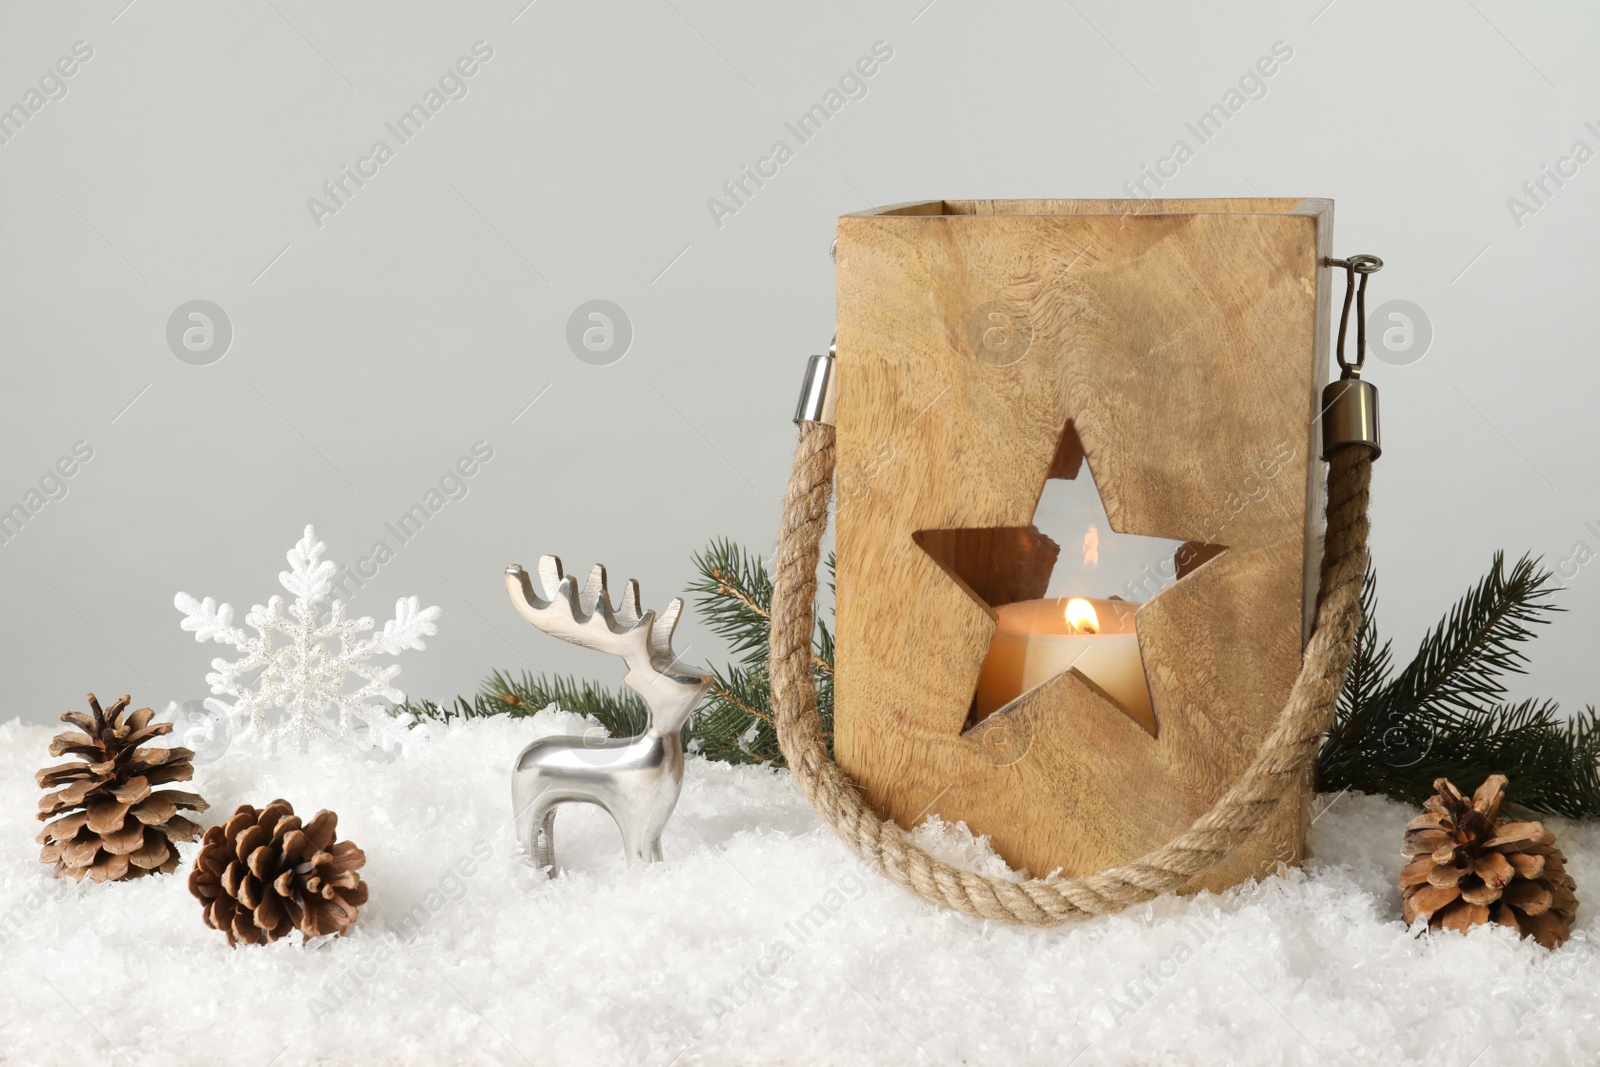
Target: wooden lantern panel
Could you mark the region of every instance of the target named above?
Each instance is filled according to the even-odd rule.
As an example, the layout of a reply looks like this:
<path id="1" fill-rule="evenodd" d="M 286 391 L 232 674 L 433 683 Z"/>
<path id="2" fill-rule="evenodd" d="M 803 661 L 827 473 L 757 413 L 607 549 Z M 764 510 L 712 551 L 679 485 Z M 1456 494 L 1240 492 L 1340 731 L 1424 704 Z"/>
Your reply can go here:
<path id="1" fill-rule="evenodd" d="M 1056 869 L 1078 875 L 1130 860 L 1181 832 L 1238 778 L 1281 709 L 1297 674 L 1315 590 L 1321 516 L 1316 414 L 1327 365 L 1329 200 L 935 201 L 842 217 L 838 227 L 837 757 L 883 814 L 909 826 L 934 813 L 988 835 L 1006 861 L 1042 876 Z M 1014 600 L 1055 557 L 1028 534 L 1047 477 L 1093 476 L 1113 530 L 1226 548 L 1186 564 L 1182 576 L 1139 609 L 1138 630 L 1159 728 L 1153 739 L 1075 671 L 1062 675 L 975 727 L 967 717 L 994 626 L 993 610 L 952 572 L 953 530 L 993 530 L 994 573 L 970 558 L 962 566 Z M 1191 887 L 1221 888 L 1302 856 L 1308 793 L 1301 789 L 1246 845 Z M 1007 312 L 1028 342 L 1022 358 L 1004 365 L 979 344 L 974 315 Z"/>

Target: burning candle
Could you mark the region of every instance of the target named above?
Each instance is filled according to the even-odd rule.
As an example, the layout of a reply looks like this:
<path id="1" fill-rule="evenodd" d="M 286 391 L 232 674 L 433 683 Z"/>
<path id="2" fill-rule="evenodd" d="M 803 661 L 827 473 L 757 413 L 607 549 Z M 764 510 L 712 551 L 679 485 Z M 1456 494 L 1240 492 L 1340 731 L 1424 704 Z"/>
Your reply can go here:
<path id="1" fill-rule="evenodd" d="M 980 720 L 1067 670 L 1076 669 L 1108 694 L 1130 717 L 1154 734 L 1155 721 L 1134 625 L 1135 604 L 1115 599 L 1057 598 L 1005 604 L 996 608 L 997 628 L 981 673 L 976 694 L 977 715 Z"/>

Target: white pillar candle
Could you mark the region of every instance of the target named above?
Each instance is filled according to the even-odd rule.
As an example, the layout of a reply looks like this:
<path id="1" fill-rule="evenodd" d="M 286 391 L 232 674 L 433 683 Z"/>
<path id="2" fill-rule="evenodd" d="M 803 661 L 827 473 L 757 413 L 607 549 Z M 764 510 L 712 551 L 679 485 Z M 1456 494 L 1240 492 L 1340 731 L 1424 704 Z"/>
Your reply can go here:
<path id="1" fill-rule="evenodd" d="M 1155 720 L 1134 624 L 1135 604 L 1115 599 L 1057 598 L 1005 604 L 996 608 L 997 628 L 979 680 L 976 698 L 977 715 L 980 720 L 1067 670 L 1076 669 L 1107 693 L 1130 717 L 1154 734 Z"/>

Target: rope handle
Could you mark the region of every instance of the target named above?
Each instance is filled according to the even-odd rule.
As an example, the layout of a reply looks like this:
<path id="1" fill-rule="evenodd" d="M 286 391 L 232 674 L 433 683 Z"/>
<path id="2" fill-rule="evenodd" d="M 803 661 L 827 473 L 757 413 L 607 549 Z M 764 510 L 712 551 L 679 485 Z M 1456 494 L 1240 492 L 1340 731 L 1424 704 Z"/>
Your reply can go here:
<path id="1" fill-rule="evenodd" d="M 1044 927 L 1114 912 L 1175 889 L 1217 863 L 1261 826 L 1284 796 L 1311 767 L 1334 710 L 1351 657 L 1360 616 L 1360 591 L 1367 555 L 1369 491 L 1375 440 L 1328 441 L 1327 522 L 1317 616 L 1302 666 L 1283 711 L 1241 779 L 1187 830 L 1165 845 L 1129 863 L 1087 876 L 1016 882 L 953 867 L 918 847 L 896 823 L 881 818 L 865 801 L 858 786 L 827 752 L 817 712 L 811 650 L 820 545 L 826 530 L 835 469 L 835 427 L 820 419 L 821 400 L 814 415 L 801 406 L 799 437 L 778 540 L 773 593 L 770 666 L 773 704 L 780 747 L 807 800 L 863 862 L 925 899 L 977 917 Z"/>

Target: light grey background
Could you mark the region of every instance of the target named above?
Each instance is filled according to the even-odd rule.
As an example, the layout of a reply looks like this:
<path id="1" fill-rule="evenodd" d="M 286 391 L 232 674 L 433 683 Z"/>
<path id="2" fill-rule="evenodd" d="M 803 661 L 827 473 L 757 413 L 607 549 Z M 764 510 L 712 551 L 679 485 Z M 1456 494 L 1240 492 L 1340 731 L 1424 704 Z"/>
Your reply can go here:
<path id="1" fill-rule="evenodd" d="M 1578 540 L 1600 550 L 1594 427 L 1598 162 L 1587 163 L 1519 226 L 1506 202 L 1581 139 L 1600 149 L 1600 75 L 1593 61 L 1600 15 L 1578 3 L 1106 3 L 978 4 L 956 0 L 776 5 L 685 0 L 318 4 L 305 1 L 9 3 L 0 8 L 0 108 L 16 103 L 79 40 L 94 54 L 0 151 L 0 507 L 12 506 L 80 439 L 95 454 L 0 552 L 5 715 L 47 721 L 92 690 L 155 704 L 201 696 L 212 655 L 179 630 L 175 590 L 249 606 L 276 592 L 284 553 L 312 521 L 338 563 L 354 562 L 478 440 L 495 456 L 354 599 L 355 610 L 384 618 L 400 594 L 445 608 L 439 637 L 401 659 L 406 692 L 436 698 L 472 690 L 490 668 L 578 669 L 612 681 L 616 666 L 536 634 L 508 608 L 499 571 L 547 552 L 641 579 L 646 605 L 660 606 L 691 579 L 690 552 L 718 534 L 770 551 L 793 439 L 789 418 L 804 356 L 827 343 L 834 309 L 829 244 L 837 214 L 919 197 L 1115 197 L 1178 138 L 1279 40 L 1294 54 L 1161 191 L 1174 196 L 1325 196 L 1337 199 L 1336 251 L 1384 256 L 1373 300 L 1413 300 L 1433 323 L 1432 351 L 1411 367 L 1375 366 L 1387 423 L 1374 507 L 1374 551 L 1383 579 L 1382 624 L 1408 655 L 1422 629 L 1483 572 L 1496 547 L 1567 557 Z M 1600 613 L 1600 566 L 1572 567 L 1565 614 L 1538 644 L 1524 691 L 1578 704 L 1597 699 L 1591 635 Z M 315 225 L 306 201 L 357 159 L 478 40 L 494 57 L 334 215 Z M 706 201 L 756 159 L 880 40 L 894 57 L 733 216 L 714 222 Z M 580 362 L 565 343 L 568 314 L 591 298 L 616 302 L 634 325 L 630 351 L 609 367 Z M 216 302 L 232 320 L 231 349 L 209 367 L 180 362 L 165 341 L 172 310 L 194 298 Z M 679 649 L 714 659 L 717 643 L 691 622 Z"/>

